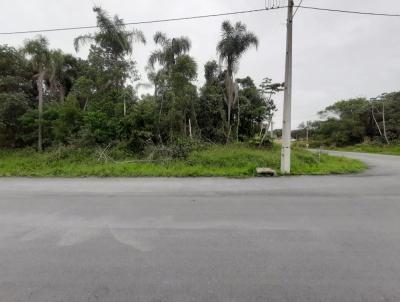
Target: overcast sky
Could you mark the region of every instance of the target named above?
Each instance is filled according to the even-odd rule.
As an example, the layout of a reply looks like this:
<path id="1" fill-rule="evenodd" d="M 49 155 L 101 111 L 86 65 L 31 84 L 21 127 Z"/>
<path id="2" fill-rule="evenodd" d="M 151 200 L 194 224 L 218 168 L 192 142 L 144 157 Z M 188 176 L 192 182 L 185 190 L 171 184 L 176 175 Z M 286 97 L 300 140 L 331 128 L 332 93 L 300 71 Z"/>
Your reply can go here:
<path id="1" fill-rule="evenodd" d="M 295 17 L 294 32 L 293 107 L 292 111 L 294 128 L 303 121 L 317 118 L 316 113 L 337 100 L 360 96 L 373 97 L 385 92 L 400 90 L 400 18 L 390 18 L 352 15 L 300 10 Z M 254 9 L 264 7 L 264 0 L 87 0 L 16 0 L 10 1 L 0 0 L 0 32 L 61 27 L 95 25 L 95 16 L 90 8 L 98 4 L 112 14 L 117 14 L 127 22 Z M 278 82 L 284 82 L 285 38 L 286 33 L 285 22 L 286 13 L 284 9 L 243 15 L 137 26 L 144 32 L 148 41 L 147 45 L 134 45 L 134 53 L 143 81 L 148 81 L 144 70 L 149 54 L 155 47 L 152 41 L 153 34 L 160 30 L 171 36 L 189 36 L 192 42 L 191 54 L 198 63 L 199 82 L 203 83 L 203 66 L 206 61 L 217 58 L 215 47 L 220 35 L 220 25 L 223 20 L 242 21 L 259 37 L 260 43 L 258 50 L 252 49 L 245 54 L 241 62 L 237 77 L 251 76 L 258 85 L 264 77 L 269 77 Z M 304 0 L 302 5 L 370 11 L 400 13 L 400 0 Z M 60 48 L 65 52 L 74 53 L 73 40 L 77 35 L 89 32 L 88 30 L 70 31 L 46 33 L 52 48 Z M 36 36 L 31 35 L 0 36 L 0 43 L 18 47 L 22 45 L 24 40 Z M 277 127 L 280 127 L 282 111 L 282 95 L 275 98 L 279 109 L 276 118 Z M 88 52 L 84 50 L 77 55 L 85 57 Z"/>

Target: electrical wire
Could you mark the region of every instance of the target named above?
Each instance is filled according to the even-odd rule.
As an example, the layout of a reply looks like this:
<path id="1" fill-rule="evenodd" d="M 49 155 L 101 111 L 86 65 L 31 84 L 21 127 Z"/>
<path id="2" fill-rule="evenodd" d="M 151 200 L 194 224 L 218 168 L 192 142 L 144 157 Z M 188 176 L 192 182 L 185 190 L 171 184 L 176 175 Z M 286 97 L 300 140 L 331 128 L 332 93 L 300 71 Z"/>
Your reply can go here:
<path id="1" fill-rule="evenodd" d="M 292 18 L 294 18 L 299 9 L 300 6 L 301 8 L 301 5 L 303 1 L 304 0 L 300 0 L 299 4 L 296 9 L 294 13 Z"/>
<path id="2" fill-rule="evenodd" d="M 378 16 L 389 17 L 400 17 L 400 14 L 384 13 L 369 12 L 363 11 L 348 10 L 338 9 L 323 8 L 319 7 L 305 6 L 299 5 L 298 7 L 305 9 L 320 11 L 332 12 L 339 13 L 355 14 L 362 15 Z"/>
<path id="3" fill-rule="evenodd" d="M 173 18 L 152 20 L 132 22 L 123 23 L 123 25 L 136 25 L 149 24 L 170 22 L 177 21 L 189 20 L 216 17 L 234 15 L 253 13 L 264 11 L 268 11 L 274 9 L 274 10 L 278 9 L 285 8 L 284 6 L 281 7 L 265 8 L 249 10 L 230 12 L 212 14 L 193 16 Z M 61 28 L 43 29 L 22 31 L 4 32 L 0 32 L 0 35 L 27 34 L 34 33 L 50 32 L 59 31 L 65 31 L 87 29 L 93 29 L 98 27 L 96 26 L 79 26 L 75 27 L 67 27 Z"/>
<path id="4" fill-rule="evenodd" d="M 281 2 L 278 3 L 276 0 L 272 0 L 272 6 L 267 6 L 264 8 L 231 12 L 230 12 L 202 15 L 184 17 L 161 19 L 132 22 L 125 23 L 122 25 L 138 25 L 160 23 L 189 20 L 233 15 L 246 14 L 279 9 L 287 8 L 287 6 L 280 6 Z M 298 5 L 294 14 L 295 15 L 299 8 L 317 11 L 321 11 L 337 13 L 355 14 L 362 15 L 378 16 L 387 17 L 400 17 L 400 14 L 390 13 L 381 13 L 361 11 L 350 10 L 336 9 L 317 7 L 309 6 L 302 6 L 302 0 L 299 5 Z M 66 31 L 74 30 L 91 29 L 97 28 L 97 26 L 77 26 L 75 27 L 67 27 L 59 28 L 43 29 L 20 31 L 4 32 L 0 32 L 0 35 L 11 35 L 22 34 L 41 33 L 45 32 Z M 271 4 L 269 0 L 268 1 L 268 5 Z"/>

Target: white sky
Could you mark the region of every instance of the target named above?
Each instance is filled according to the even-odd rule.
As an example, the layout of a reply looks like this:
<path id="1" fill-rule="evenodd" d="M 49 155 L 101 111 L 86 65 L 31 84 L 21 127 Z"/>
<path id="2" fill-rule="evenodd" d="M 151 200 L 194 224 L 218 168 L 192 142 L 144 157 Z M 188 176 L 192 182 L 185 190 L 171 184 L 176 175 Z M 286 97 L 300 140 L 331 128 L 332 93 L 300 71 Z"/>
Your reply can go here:
<path id="1" fill-rule="evenodd" d="M 294 30 L 293 103 L 292 115 L 294 128 L 302 121 L 316 118 L 316 112 L 337 100 L 361 96 L 372 97 L 384 92 L 400 90 L 400 18 L 391 18 L 351 15 L 300 10 L 295 18 Z M 262 8 L 265 0 L 81 0 L 16 0 L 10 1 L 0 0 L 0 32 L 61 27 L 95 25 L 95 16 L 92 10 L 93 5 L 100 5 L 112 15 L 117 14 L 127 22 Z M 144 32 L 148 41 L 147 45 L 134 45 L 135 56 L 143 81 L 148 81 L 144 69 L 150 52 L 155 48 L 151 38 L 155 32 L 161 30 L 169 36 L 189 36 L 192 42 L 192 49 L 190 53 L 198 63 L 199 83 L 203 83 L 203 66 L 206 61 L 217 57 L 216 44 L 220 37 L 220 25 L 223 20 L 242 21 L 259 37 L 260 43 L 258 50 L 253 49 L 247 52 L 242 59 L 237 77 L 251 76 L 259 84 L 264 77 L 270 77 L 277 82 L 283 82 L 284 76 L 285 42 L 286 29 L 285 24 L 286 10 L 276 10 L 251 14 L 158 24 L 141 25 L 136 27 Z M 304 0 L 303 5 L 382 12 L 400 13 L 400 0 Z M 46 33 L 52 48 L 60 48 L 65 52 L 74 53 L 73 38 L 89 30 L 71 31 Z M 36 35 L 0 36 L 0 43 L 20 47 L 24 40 Z M 276 118 L 276 128 L 280 127 L 282 111 L 282 95 L 275 99 L 279 109 Z M 79 55 L 85 57 L 88 51 L 82 51 Z"/>

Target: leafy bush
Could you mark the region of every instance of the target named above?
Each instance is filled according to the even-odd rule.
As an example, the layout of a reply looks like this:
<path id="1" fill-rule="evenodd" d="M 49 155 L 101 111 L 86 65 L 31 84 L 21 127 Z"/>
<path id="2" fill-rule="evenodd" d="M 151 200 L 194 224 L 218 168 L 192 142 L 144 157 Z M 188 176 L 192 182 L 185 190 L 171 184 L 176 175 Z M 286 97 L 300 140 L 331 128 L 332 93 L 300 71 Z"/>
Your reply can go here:
<path id="1" fill-rule="evenodd" d="M 152 141 L 152 133 L 147 131 L 135 130 L 133 130 L 125 143 L 126 150 L 132 153 L 137 153 L 142 154 L 146 148 L 148 146 L 153 144 Z"/>
<path id="2" fill-rule="evenodd" d="M 95 159 L 94 153 L 92 149 L 75 147 L 75 146 L 58 144 L 58 146 L 53 146 L 47 149 L 43 156 L 45 160 L 48 164 L 51 164 L 58 161 L 77 162 L 87 162 Z"/>
<path id="3" fill-rule="evenodd" d="M 88 112 L 84 115 L 83 120 L 84 124 L 80 134 L 82 138 L 84 145 L 97 145 L 95 144 L 103 145 L 111 142 L 115 138 L 116 128 L 118 121 L 114 118 L 109 118 L 106 113 L 99 111 L 94 111 L 92 112 Z"/>
<path id="4" fill-rule="evenodd" d="M 152 145 L 147 148 L 145 153 L 148 157 L 148 158 L 156 160 L 159 159 L 169 160 L 174 159 L 187 159 L 192 152 L 206 148 L 209 145 L 205 143 L 198 140 L 192 139 L 186 139 L 178 138 L 166 145 Z"/>
<path id="5" fill-rule="evenodd" d="M 273 147 L 273 139 L 270 137 L 272 136 L 267 135 L 264 140 L 261 139 L 263 138 L 257 135 L 253 139 L 249 140 L 249 144 L 254 147 L 258 147 L 271 148 Z"/>

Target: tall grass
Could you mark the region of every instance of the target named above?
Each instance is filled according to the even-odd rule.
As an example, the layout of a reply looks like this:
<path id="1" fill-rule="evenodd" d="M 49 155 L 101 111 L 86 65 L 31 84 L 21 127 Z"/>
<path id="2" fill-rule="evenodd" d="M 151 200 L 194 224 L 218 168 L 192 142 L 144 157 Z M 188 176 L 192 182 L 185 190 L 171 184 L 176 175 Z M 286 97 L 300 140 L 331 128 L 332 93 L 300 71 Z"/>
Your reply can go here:
<path id="1" fill-rule="evenodd" d="M 271 149 L 260 149 L 241 144 L 233 144 L 229 145 L 218 145 L 190 153 L 186 160 L 169 160 L 153 162 L 138 161 L 134 158 L 127 158 L 118 162 L 111 161 L 102 163 L 94 151 L 89 149 L 70 149 L 54 150 L 50 152 L 38 153 L 31 149 L 17 150 L 0 150 L 0 176 L 62 177 L 109 176 L 131 177 L 150 176 L 186 177 L 203 176 L 248 177 L 255 176 L 255 168 L 260 167 L 268 167 L 278 170 L 280 165 L 280 150 L 278 146 Z M 335 157 L 324 154 L 320 157 L 316 154 L 300 149 L 294 149 L 292 153 L 292 174 L 296 175 L 309 174 L 314 175 L 337 173 L 351 173 L 365 170 L 365 164 L 356 160 L 340 157 Z"/>

